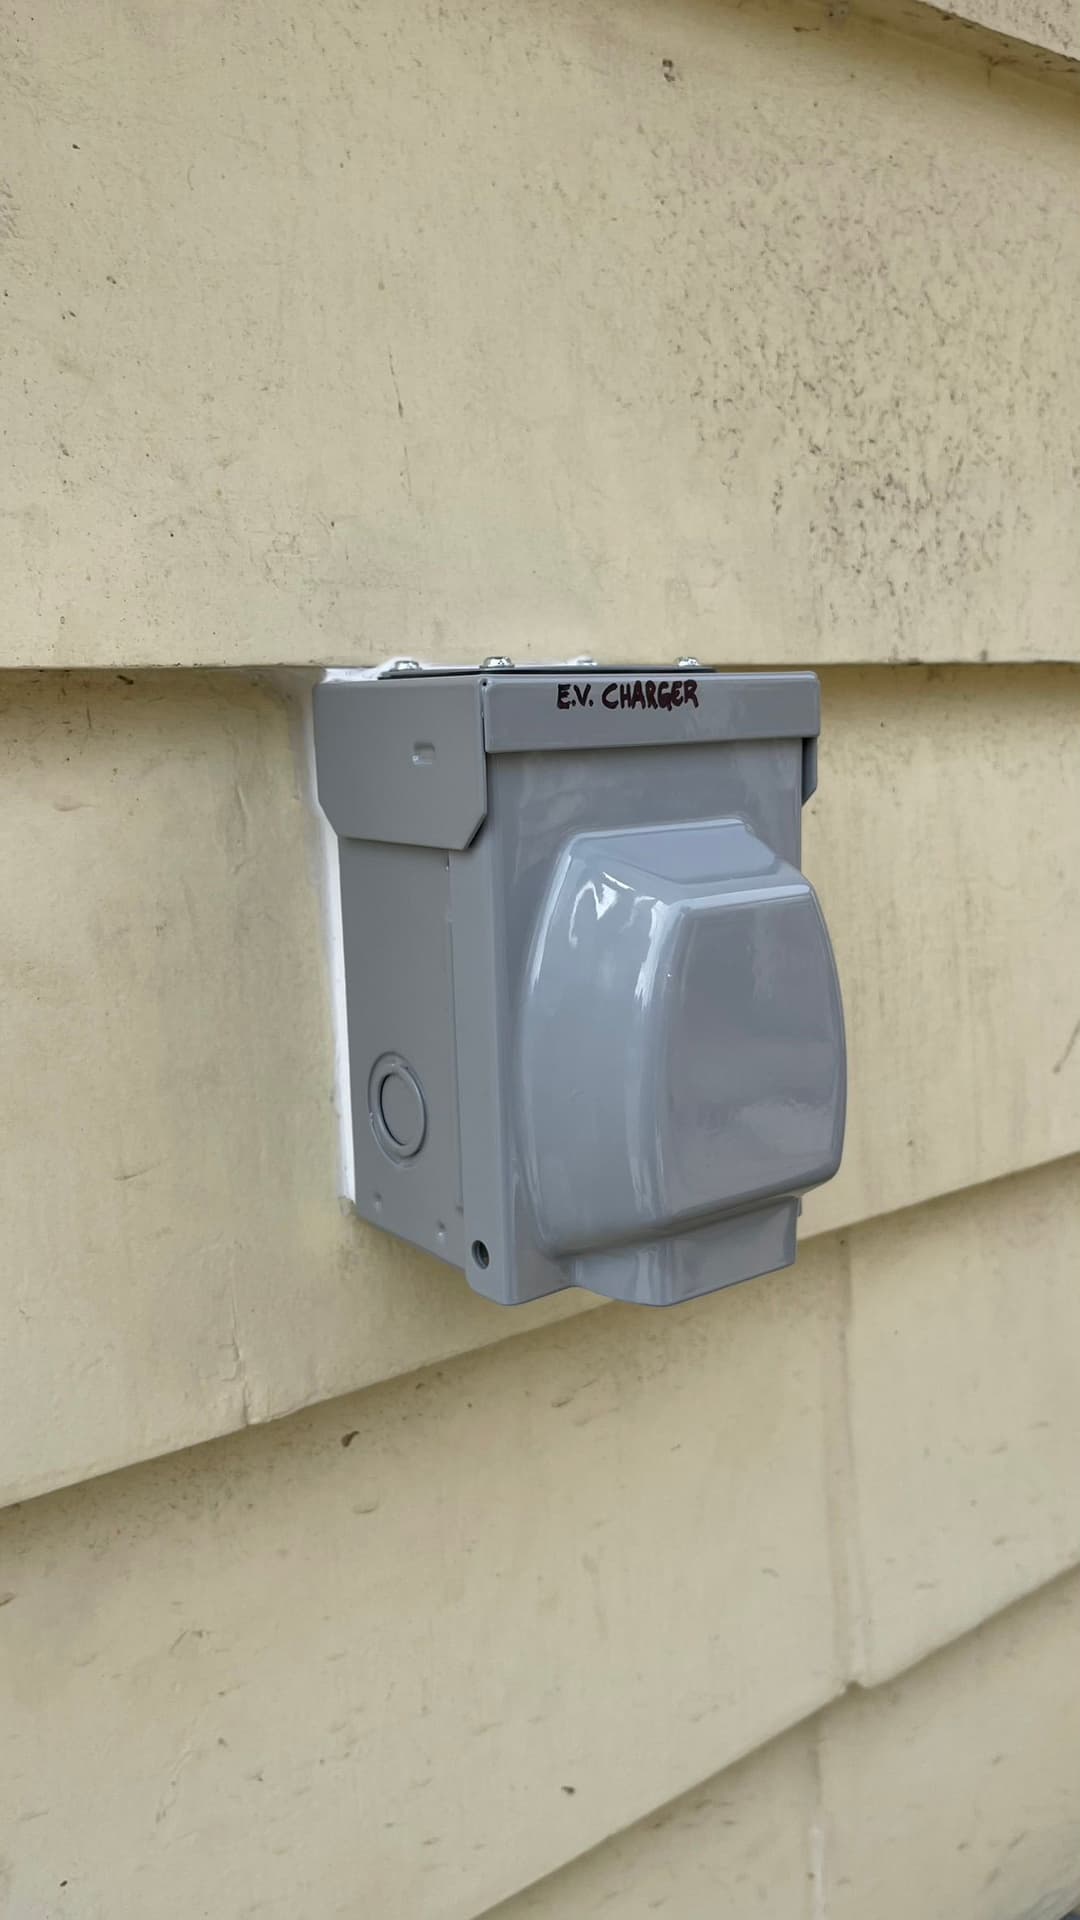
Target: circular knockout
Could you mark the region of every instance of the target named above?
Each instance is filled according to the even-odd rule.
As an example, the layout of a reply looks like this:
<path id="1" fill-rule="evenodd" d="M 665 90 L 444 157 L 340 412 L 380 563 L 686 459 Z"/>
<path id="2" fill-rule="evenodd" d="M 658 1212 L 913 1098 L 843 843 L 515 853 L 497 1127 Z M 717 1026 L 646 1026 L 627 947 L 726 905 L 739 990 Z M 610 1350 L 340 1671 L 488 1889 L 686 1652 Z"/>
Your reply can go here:
<path id="1" fill-rule="evenodd" d="M 412 1159 L 420 1151 L 426 1132 L 426 1107 L 420 1083 L 407 1062 L 398 1054 L 385 1054 L 376 1061 L 369 1079 L 369 1110 L 373 1132 L 381 1147 L 390 1159 L 399 1163 Z"/>

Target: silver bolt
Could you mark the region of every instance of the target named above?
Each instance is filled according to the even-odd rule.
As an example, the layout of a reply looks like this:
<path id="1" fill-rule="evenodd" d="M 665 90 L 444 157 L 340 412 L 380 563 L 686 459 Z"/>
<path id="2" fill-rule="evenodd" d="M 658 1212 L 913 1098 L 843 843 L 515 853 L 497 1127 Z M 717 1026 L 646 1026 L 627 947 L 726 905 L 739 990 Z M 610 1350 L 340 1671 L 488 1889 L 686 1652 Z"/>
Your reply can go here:
<path id="1" fill-rule="evenodd" d="M 486 670 L 505 669 L 513 668 L 515 662 L 508 656 L 488 656 L 481 661 L 481 668 Z"/>
<path id="2" fill-rule="evenodd" d="M 588 655 L 582 655 L 573 657 L 567 661 L 567 665 L 575 667 L 582 667 L 593 668 L 598 666 L 599 662 L 596 657 Z"/>
<path id="3" fill-rule="evenodd" d="M 693 656 L 682 656 L 677 659 L 675 663 L 680 669 L 689 669 L 700 668 L 702 665 L 701 659 Z"/>
<path id="4" fill-rule="evenodd" d="M 390 664 L 390 671 L 401 673 L 417 673 L 422 670 L 420 661 L 414 658 L 405 657 L 394 659 Z"/>

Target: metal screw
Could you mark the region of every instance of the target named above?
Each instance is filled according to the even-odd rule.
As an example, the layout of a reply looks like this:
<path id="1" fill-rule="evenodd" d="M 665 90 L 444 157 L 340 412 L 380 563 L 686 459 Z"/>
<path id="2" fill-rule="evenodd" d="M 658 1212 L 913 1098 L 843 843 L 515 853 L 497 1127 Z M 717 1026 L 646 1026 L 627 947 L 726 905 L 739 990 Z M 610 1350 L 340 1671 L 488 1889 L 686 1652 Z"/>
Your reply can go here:
<path id="1" fill-rule="evenodd" d="M 486 670 L 505 669 L 513 668 L 515 662 L 508 656 L 488 656 L 481 661 L 481 668 Z"/>
<path id="2" fill-rule="evenodd" d="M 588 655 L 573 656 L 566 664 L 575 667 L 587 667 L 591 668 L 599 666 L 599 662 L 596 657 Z"/>
<path id="3" fill-rule="evenodd" d="M 403 673 L 417 673 L 422 670 L 420 661 L 414 658 L 405 657 L 392 660 L 389 671 Z"/>
<path id="4" fill-rule="evenodd" d="M 681 669 L 692 669 L 701 667 L 702 663 L 699 658 L 692 656 L 684 656 L 677 658 L 675 664 Z"/>

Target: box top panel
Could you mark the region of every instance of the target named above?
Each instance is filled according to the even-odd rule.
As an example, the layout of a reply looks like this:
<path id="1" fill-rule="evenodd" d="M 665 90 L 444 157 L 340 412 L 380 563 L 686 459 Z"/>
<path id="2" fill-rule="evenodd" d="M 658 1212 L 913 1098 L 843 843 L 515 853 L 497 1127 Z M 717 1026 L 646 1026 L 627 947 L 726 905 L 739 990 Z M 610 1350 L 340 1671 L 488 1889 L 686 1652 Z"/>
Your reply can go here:
<path id="1" fill-rule="evenodd" d="M 577 668 L 532 673 L 490 672 L 479 675 L 485 748 L 489 754 L 773 738 L 814 738 L 820 725 L 820 687 L 813 673 L 727 674 L 696 668 L 661 666 L 649 669 Z"/>
<path id="2" fill-rule="evenodd" d="M 432 673 L 415 666 L 364 678 L 329 677 L 315 689 L 315 728 L 319 793 L 325 811 L 340 835 L 460 849 L 469 844 L 486 812 L 486 760 L 502 754 L 788 739 L 804 742 L 804 799 L 814 788 L 813 752 L 820 721 L 820 691 L 814 673 L 733 674 L 680 665 L 638 669 L 575 665 L 538 670 L 486 667 Z"/>

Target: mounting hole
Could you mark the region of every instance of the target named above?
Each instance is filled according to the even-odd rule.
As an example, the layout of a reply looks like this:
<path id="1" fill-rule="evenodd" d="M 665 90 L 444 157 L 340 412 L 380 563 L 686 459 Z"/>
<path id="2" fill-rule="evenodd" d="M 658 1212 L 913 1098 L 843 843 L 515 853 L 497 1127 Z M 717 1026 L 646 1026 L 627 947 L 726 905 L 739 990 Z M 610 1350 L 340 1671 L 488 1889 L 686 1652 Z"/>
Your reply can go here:
<path id="1" fill-rule="evenodd" d="M 376 1061 L 369 1077 L 368 1097 L 371 1125 L 379 1145 L 389 1158 L 399 1164 L 415 1157 L 424 1142 L 427 1120 L 425 1101 L 419 1080 L 407 1062 L 398 1054 L 385 1054 Z"/>
<path id="2" fill-rule="evenodd" d="M 472 1243 L 471 1256 L 476 1266 L 483 1270 L 488 1268 L 490 1263 L 490 1256 L 488 1248 L 482 1240 L 477 1239 Z"/>

